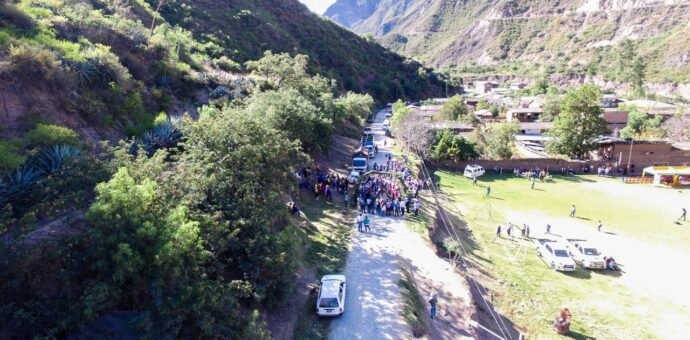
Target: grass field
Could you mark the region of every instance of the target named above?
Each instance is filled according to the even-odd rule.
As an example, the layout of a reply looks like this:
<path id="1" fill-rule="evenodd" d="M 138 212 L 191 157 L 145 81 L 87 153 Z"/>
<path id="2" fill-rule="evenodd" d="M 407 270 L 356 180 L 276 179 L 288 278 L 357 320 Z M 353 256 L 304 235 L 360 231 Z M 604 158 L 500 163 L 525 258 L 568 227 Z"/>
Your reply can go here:
<path id="1" fill-rule="evenodd" d="M 477 268 L 496 277 L 492 286 L 496 307 L 532 338 L 539 339 L 556 337 L 550 326 L 560 307 L 567 306 L 573 313 L 572 338 L 625 339 L 681 338 L 690 328 L 687 299 L 674 297 L 686 296 L 687 279 L 672 265 L 663 267 L 668 257 L 690 260 L 687 250 L 690 243 L 690 224 L 675 224 L 682 204 L 690 204 L 690 191 L 680 192 L 676 190 L 622 184 L 619 180 L 576 176 L 558 178 L 546 183 L 537 183 L 534 191 L 527 180 L 510 175 L 482 177 L 477 188 L 460 174 L 439 171 L 434 174 L 446 199 L 448 212 L 463 212 L 458 218 L 468 224 L 478 244 L 471 252 L 469 259 L 475 263 Z M 505 227 L 509 221 L 517 225 L 529 224 L 533 235 L 543 234 L 546 223 L 552 224 L 554 232 L 569 237 L 576 235 L 594 241 L 624 264 L 624 273 L 590 271 L 579 268 L 574 273 L 564 274 L 550 270 L 536 255 L 532 241 L 523 237 L 496 238 L 496 226 L 501 223 Z M 576 205 L 578 218 L 568 218 L 572 203 Z M 599 219 L 604 223 L 604 233 L 595 231 Z M 485 198 L 486 186 L 491 186 L 491 198 Z"/>

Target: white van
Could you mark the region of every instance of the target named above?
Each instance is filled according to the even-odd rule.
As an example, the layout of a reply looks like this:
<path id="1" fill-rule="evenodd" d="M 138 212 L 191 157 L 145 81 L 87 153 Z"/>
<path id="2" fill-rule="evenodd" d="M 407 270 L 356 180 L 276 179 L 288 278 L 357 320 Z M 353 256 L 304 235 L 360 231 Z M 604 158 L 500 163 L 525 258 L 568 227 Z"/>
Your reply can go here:
<path id="1" fill-rule="evenodd" d="M 320 316 L 340 316 L 345 310 L 346 286 L 346 277 L 343 275 L 325 275 L 321 281 L 320 289 L 316 304 L 317 314 Z"/>
<path id="2" fill-rule="evenodd" d="M 477 178 L 485 174 L 485 169 L 482 167 L 478 165 L 474 164 L 469 164 L 471 165 L 467 165 L 464 171 L 464 176 L 472 179 Z"/>

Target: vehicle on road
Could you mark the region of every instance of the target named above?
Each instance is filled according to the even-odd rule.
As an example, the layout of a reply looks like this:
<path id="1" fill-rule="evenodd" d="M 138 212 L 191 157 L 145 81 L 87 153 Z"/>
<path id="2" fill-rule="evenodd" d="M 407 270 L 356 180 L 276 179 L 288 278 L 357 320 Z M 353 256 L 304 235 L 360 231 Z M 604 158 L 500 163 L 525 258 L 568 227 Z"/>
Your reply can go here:
<path id="1" fill-rule="evenodd" d="M 353 184 L 359 184 L 361 177 L 361 172 L 356 170 L 352 170 L 349 175 L 349 182 Z"/>
<path id="2" fill-rule="evenodd" d="M 393 117 L 392 116 L 392 111 L 386 111 L 385 116 L 387 118 Z"/>
<path id="3" fill-rule="evenodd" d="M 576 267 L 576 263 L 569 255 L 566 245 L 561 242 L 545 239 L 537 239 L 535 242 L 537 246 L 536 249 L 537 255 L 547 264 L 553 269 L 559 271 L 575 271 Z"/>
<path id="4" fill-rule="evenodd" d="M 367 163 L 369 158 L 369 154 L 366 148 L 362 147 L 352 155 L 352 170 L 361 173 L 365 172 L 367 169 Z"/>
<path id="5" fill-rule="evenodd" d="M 369 135 L 373 134 L 373 130 L 372 127 L 365 127 L 363 130 L 363 135 Z"/>
<path id="6" fill-rule="evenodd" d="M 602 253 L 592 244 L 584 240 L 573 240 L 569 239 L 567 245 L 568 250 L 571 257 L 584 268 L 593 269 L 605 269 L 605 262 Z"/>
<path id="7" fill-rule="evenodd" d="M 374 121 L 374 116 L 371 114 L 367 116 L 366 121 L 368 123 L 373 123 Z"/>
<path id="8" fill-rule="evenodd" d="M 464 176 L 472 179 L 477 178 L 485 174 L 485 169 L 482 167 L 478 165 L 474 164 L 470 164 L 468 165 L 467 165 L 464 171 Z"/>
<path id="9" fill-rule="evenodd" d="M 385 119 L 382 124 L 384 129 L 388 129 L 390 126 L 390 121 L 389 119 Z"/>
<path id="10" fill-rule="evenodd" d="M 338 316 L 344 313 L 345 309 L 346 287 L 347 289 L 346 278 L 344 275 L 325 275 L 321 280 L 319 293 L 316 304 L 317 314 L 320 316 Z"/>

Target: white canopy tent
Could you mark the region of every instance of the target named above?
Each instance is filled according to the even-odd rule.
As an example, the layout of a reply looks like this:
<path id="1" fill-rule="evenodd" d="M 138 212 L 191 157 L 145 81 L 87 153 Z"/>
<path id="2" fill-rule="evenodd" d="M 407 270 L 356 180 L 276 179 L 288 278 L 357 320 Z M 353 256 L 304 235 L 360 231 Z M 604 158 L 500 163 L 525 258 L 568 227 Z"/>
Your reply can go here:
<path id="1" fill-rule="evenodd" d="M 690 186 L 690 166 L 652 166 L 644 169 L 643 176 L 650 175 L 654 176 L 653 184 L 655 185 Z"/>

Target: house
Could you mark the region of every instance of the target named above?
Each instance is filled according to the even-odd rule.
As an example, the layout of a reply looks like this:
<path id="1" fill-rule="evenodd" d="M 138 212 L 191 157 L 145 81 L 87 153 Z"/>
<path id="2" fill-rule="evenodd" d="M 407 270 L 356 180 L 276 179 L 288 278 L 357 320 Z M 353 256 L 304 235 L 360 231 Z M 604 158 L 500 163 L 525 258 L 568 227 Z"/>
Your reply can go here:
<path id="1" fill-rule="evenodd" d="M 617 163 L 621 172 L 628 174 L 628 163 L 630 170 L 630 174 L 639 175 L 644 168 L 651 166 L 667 166 L 671 165 L 680 166 L 685 166 L 690 165 L 690 146 L 684 143 L 674 144 L 667 142 L 643 141 L 636 141 L 630 142 L 612 138 L 604 138 L 599 143 L 599 150 L 591 156 L 596 160 L 607 161 L 612 161 Z"/>
<path id="2" fill-rule="evenodd" d="M 520 134 L 523 135 L 536 136 L 540 136 L 551 129 L 553 123 L 549 122 L 520 122 Z"/>
<path id="3" fill-rule="evenodd" d="M 524 89 L 527 85 L 526 83 L 522 82 L 514 82 L 509 85 L 509 89 L 513 91 L 516 91 Z"/>
<path id="4" fill-rule="evenodd" d="M 472 98 L 466 98 L 465 101 L 464 101 L 467 106 L 472 106 L 470 107 L 476 108 L 477 105 L 481 99 L 479 98 L 474 97 Z"/>
<path id="5" fill-rule="evenodd" d="M 600 103 L 601 103 L 602 108 L 617 108 L 619 104 L 623 102 L 623 100 L 619 98 L 614 94 L 604 94 L 601 99 Z"/>
<path id="6" fill-rule="evenodd" d="M 500 85 L 498 83 L 491 81 L 476 81 L 474 85 L 475 85 L 475 90 L 474 92 L 478 94 L 483 94 L 490 93 L 492 89 L 496 88 Z"/>
<path id="7" fill-rule="evenodd" d="M 541 94 L 537 96 L 528 96 L 520 97 L 519 102 L 518 104 L 519 108 L 543 108 L 544 98 Z"/>
<path id="8" fill-rule="evenodd" d="M 407 106 L 413 113 L 430 121 L 434 116 L 438 115 L 443 107 L 442 105 L 432 105 L 412 106 Z"/>
<path id="9" fill-rule="evenodd" d="M 465 123 L 454 121 L 447 121 L 445 122 L 441 122 L 433 123 L 429 125 L 431 129 L 436 131 L 449 129 L 456 133 L 465 134 L 474 131 L 474 126 Z"/>
<path id="10" fill-rule="evenodd" d="M 607 128 L 612 134 L 612 136 L 617 137 L 618 131 L 619 131 L 627 126 L 629 112 L 615 108 L 604 108 L 603 118 L 606 122 Z"/>
<path id="11" fill-rule="evenodd" d="M 540 108 L 514 108 L 516 109 L 511 109 L 507 112 L 506 117 L 506 121 L 510 122 L 514 121 L 523 122 L 537 122 L 543 113 L 543 110 Z"/>

